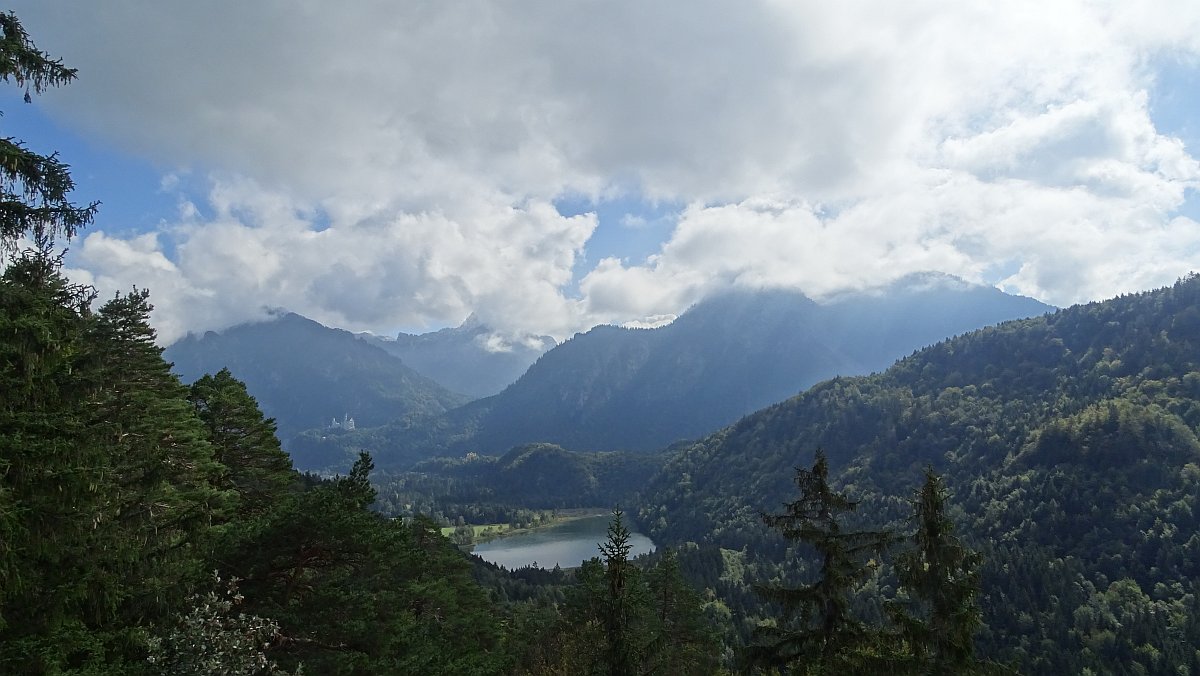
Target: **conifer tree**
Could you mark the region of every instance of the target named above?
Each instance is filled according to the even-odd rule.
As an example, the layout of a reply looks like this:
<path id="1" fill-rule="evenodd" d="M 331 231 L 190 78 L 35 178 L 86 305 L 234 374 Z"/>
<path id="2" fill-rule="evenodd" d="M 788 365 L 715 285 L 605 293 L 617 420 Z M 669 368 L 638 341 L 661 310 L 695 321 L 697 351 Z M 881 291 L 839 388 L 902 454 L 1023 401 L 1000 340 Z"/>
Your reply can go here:
<path id="1" fill-rule="evenodd" d="M 948 492 L 941 477 L 927 468 L 924 483 L 913 498 L 913 517 L 917 529 L 912 538 L 913 547 L 897 556 L 896 572 L 900 585 L 914 603 L 907 604 L 894 600 L 887 605 L 889 614 L 899 627 L 913 654 L 916 672 L 936 676 L 990 672 L 990 666 L 978 663 L 974 656 L 973 636 L 982 624 L 981 614 L 976 601 L 980 583 L 979 570 L 982 560 L 981 556 L 963 545 L 954 534 L 954 526 L 946 512 Z"/>
<path id="2" fill-rule="evenodd" d="M 221 488 L 234 492 L 238 499 L 237 513 L 244 516 L 262 513 L 277 497 L 297 483 L 290 457 L 283 451 L 276 436 L 274 420 L 264 418 L 257 403 L 243 384 L 226 368 L 214 375 L 205 375 L 191 385 L 188 398 L 207 431 L 207 437 L 222 468 L 218 483 Z"/>
<path id="3" fill-rule="evenodd" d="M 113 623 L 131 626 L 165 615 L 185 599 L 193 583 L 206 579 L 208 572 L 203 549 L 198 546 L 215 519 L 229 509 L 232 497 L 214 484 L 221 471 L 200 422 L 186 397 L 187 391 L 164 363 L 149 321 L 150 306 L 146 290 L 117 295 L 98 310 L 86 337 L 96 357 L 96 374 L 102 383 L 89 402 L 87 424 L 90 435 L 109 458 L 104 478 L 111 488 L 98 530 L 107 539 L 100 551 L 91 555 L 90 566 L 114 577 L 124 588 L 124 596 Z"/>
<path id="4" fill-rule="evenodd" d="M 28 150 L 20 140 L 5 137 L 0 139 L 0 254 L 13 252 L 21 235 L 29 236 L 42 248 L 47 249 L 55 236 L 72 237 L 79 228 L 91 222 L 98 205 L 94 203 L 83 207 L 71 203 L 67 197 L 74 187 L 68 166 L 58 160 L 57 154 L 41 155 Z M 0 13 L 0 79 L 25 88 L 25 102 L 31 102 L 30 89 L 39 94 L 49 87 L 66 84 L 75 78 L 76 72 L 37 49 L 15 15 L 10 13 Z"/>
<path id="5" fill-rule="evenodd" d="M 682 575 L 676 553 L 671 549 L 666 549 L 658 562 L 646 575 L 646 579 L 652 616 L 648 633 L 654 638 L 646 654 L 650 673 L 675 674 L 682 676 L 689 674 L 702 675 L 716 673 L 719 648 L 717 638 L 704 614 L 700 596 L 687 584 Z"/>
<path id="6" fill-rule="evenodd" d="M 571 673 L 618 676 L 642 673 L 646 662 L 648 646 L 653 643 L 650 600 L 642 573 L 628 557 L 631 549 L 629 529 L 624 525 L 623 513 L 617 508 L 608 527 L 606 540 L 598 545 L 602 556 L 584 561 L 576 573 L 578 584 L 569 594 L 559 640 L 566 648 L 563 660 Z"/>
<path id="7" fill-rule="evenodd" d="M 138 626 L 159 617 L 183 594 L 200 561 L 192 545 L 219 498 L 208 481 L 213 465 L 200 425 L 153 342 L 144 291 L 117 298 L 93 313 L 94 290 L 69 284 L 61 273 L 61 258 L 53 253 L 56 237 L 69 238 L 92 219 L 97 205 L 76 206 L 67 199 L 73 187 L 68 167 L 55 156 L 35 154 L 14 138 L 0 139 L 0 250 L 5 266 L 0 289 L 0 527 L 4 557 L 0 565 L 0 672 L 55 673 L 65 670 L 119 671 L 142 650 Z M 76 74 L 35 47 L 13 13 L 0 14 L 0 78 L 36 93 L 69 82 Z M 15 254 L 27 236 L 29 248 Z"/>
<path id="8" fill-rule="evenodd" d="M 89 642 L 83 609 L 112 607 L 120 596 L 118 590 L 98 579 L 89 559 L 98 538 L 97 528 L 110 495 L 104 478 L 109 461 L 101 445 L 90 442 L 86 421 L 87 404 L 99 380 L 91 376 L 95 363 L 84 337 L 89 321 L 90 290 L 70 284 L 60 273 L 57 261 L 35 252 L 19 256 L 0 276 L 0 433 L 0 673 L 51 671 Z"/>
<path id="9" fill-rule="evenodd" d="M 643 598 L 639 572 L 628 559 L 632 546 L 629 542 L 631 532 L 624 526 L 622 510 L 614 509 L 607 540 L 599 545 L 605 566 L 605 577 L 607 584 L 607 596 L 604 603 L 602 617 L 606 643 L 604 658 L 609 676 L 626 676 L 637 673 L 637 666 L 640 656 L 637 644 L 639 635 L 636 625 Z"/>
<path id="10" fill-rule="evenodd" d="M 745 654 L 752 665 L 803 668 L 801 673 L 820 674 L 877 673 L 881 657 L 875 654 L 876 633 L 853 616 L 850 609 L 851 594 L 872 569 L 866 560 L 869 555 L 882 553 L 893 540 L 888 531 L 844 531 L 842 525 L 843 514 L 854 511 L 858 503 L 832 490 L 828 482 L 828 464 L 825 454 L 818 448 L 812 470 L 798 469 L 795 479 L 801 498 L 786 504 L 782 514 L 761 516 L 767 525 L 780 531 L 786 538 L 807 544 L 814 549 L 820 562 L 816 582 L 794 587 L 776 584 L 758 586 L 761 597 L 781 605 L 786 615 L 782 624 L 759 626 Z"/>
<path id="11" fill-rule="evenodd" d="M 216 467 L 198 419 L 185 398 L 186 391 L 163 362 L 148 322 L 149 307 L 144 291 L 116 297 L 94 314 L 89 308 L 92 292 L 67 283 L 57 260 L 37 251 L 21 254 L 0 278 L 0 385 L 0 420 L 5 432 L 0 438 L 0 521 L 6 549 L 0 569 L 0 671 L 50 672 L 94 664 L 115 665 L 137 657 L 142 649 L 137 626 L 165 616 L 205 571 L 196 543 L 208 527 L 211 515 L 221 509 L 222 497 L 211 483 Z"/>

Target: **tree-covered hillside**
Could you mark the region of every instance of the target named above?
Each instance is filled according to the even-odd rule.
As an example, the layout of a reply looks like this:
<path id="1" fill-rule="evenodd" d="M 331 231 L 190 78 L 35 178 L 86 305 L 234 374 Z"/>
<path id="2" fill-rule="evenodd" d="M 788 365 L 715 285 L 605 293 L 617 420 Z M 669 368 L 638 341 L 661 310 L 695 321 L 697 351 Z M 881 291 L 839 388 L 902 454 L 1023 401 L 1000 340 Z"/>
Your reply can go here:
<path id="1" fill-rule="evenodd" d="M 721 549 L 752 569 L 771 570 L 784 560 L 784 544 L 764 530 L 758 516 L 790 499 L 793 468 L 807 464 L 816 448 L 825 448 L 839 488 L 864 503 L 858 512 L 866 518 L 899 525 L 906 512 L 906 498 L 926 465 L 946 475 L 963 539 L 984 552 L 983 603 L 986 626 L 981 642 L 989 656 L 1016 661 L 1025 673 L 1180 673 L 1200 669 L 1200 600 L 1200 443 L 1200 276 L 1192 276 L 1167 289 L 1067 309 L 1048 316 L 1002 324 L 937 344 L 872 377 L 837 378 L 747 418 L 677 453 L 644 492 L 637 516 L 657 542 L 669 545 L 692 541 Z M 715 564 L 728 579 L 729 565 Z"/>
<path id="2" fill-rule="evenodd" d="M 532 444 L 513 448 L 502 456 L 471 455 L 458 458 L 439 458 L 423 461 L 406 472 L 382 472 L 373 478 L 380 492 L 379 509 L 390 514 L 466 515 L 473 524 L 501 520 L 483 515 L 501 515 L 515 507 L 530 510 L 615 506 L 629 503 L 635 494 L 662 465 L 666 455 L 612 452 L 594 453 L 572 452 L 552 444 Z"/>

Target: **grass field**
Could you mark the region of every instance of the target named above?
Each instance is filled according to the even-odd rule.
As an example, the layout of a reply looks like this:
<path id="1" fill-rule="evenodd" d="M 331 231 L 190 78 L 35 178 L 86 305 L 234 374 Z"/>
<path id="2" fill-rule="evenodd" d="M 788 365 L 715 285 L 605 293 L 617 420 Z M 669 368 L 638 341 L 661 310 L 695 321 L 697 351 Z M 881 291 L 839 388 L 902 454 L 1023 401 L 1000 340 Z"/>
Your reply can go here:
<path id="1" fill-rule="evenodd" d="M 499 523 L 495 524 L 472 525 L 474 538 L 479 538 L 486 529 L 491 529 L 491 534 L 499 534 L 506 533 L 512 530 L 510 524 L 504 523 Z M 455 526 L 441 527 L 441 535 L 448 536 L 454 532 L 456 528 Z"/>
<path id="2" fill-rule="evenodd" d="M 496 538 L 545 528 L 566 521 L 609 513 L 605 510 L 594 508 L 572 508 L 557 511 L 554 517 L 548 519 L 531 528 L 523 528 L 513 529 L 509 523 L 479 524 L 470 524 L 473 529 L 473 540 L 475 544 Z M 448 526 L 440 529 L 442 535 L 449 537 L 455 530 L 457 526 Z"/>

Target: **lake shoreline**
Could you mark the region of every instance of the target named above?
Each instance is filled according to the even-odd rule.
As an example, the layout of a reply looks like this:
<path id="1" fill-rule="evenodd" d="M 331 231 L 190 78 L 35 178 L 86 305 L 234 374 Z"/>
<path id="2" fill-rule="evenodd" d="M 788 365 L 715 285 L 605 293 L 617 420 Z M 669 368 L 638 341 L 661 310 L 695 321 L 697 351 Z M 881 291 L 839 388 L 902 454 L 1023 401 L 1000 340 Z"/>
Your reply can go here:
<path id="1" fill-rule="evenodd" d="M 560 568 L 569 569 L 577 567 L 584 561 L 600 554 L 598 546 L 607 538 L 612 514 L 605 510 L 589 509 L 561 515 L 554 523 L 542 528 L 527 529 L 522 533 L 513 533 L 513 537 L 495 538 L 472 547 L 472 553 L 485 561 L 512 570 L 527 566 L 534 566 L 546 569 Z M 639 532 L 630 532 L 631 555 L 653 552 L 657 547 L 649 538 Z"/>
<path id="2" fill-rule="evenodd" d="M 607 510 L 599 508 L 570 508 L 572 509 L 556 510 L 554 517 L 550 520 L 529 528 L 509 529 L 497 532 L 490 535 L 473 540 L 467 551 L 471 553 L 476 545 L 523 534 L 532 533 L 549 529 L 565 523 L 585 518 L 591 518 L 611 514 L 611 510 Z"/>
<path id="3" fill-rule="evenodd" d="M 541 531 L 584 518 L 592 518 L 611 514 L 612 510 L 607 508 L 592 507 L 588 508 L 570 508 L 554 510 L 554 515 L 548 520 L 531 527 L 521 528 L 510 528 L 506 523 L 490 524 L 470 524 L 475 531 L 470 545 L 457 545 L 461 550 L 468 553 L 472 552 L 475 546 L 495 540 Z M 454 531 L 454 527 L 445 527 L 440 530 L 445 537 Z"/>

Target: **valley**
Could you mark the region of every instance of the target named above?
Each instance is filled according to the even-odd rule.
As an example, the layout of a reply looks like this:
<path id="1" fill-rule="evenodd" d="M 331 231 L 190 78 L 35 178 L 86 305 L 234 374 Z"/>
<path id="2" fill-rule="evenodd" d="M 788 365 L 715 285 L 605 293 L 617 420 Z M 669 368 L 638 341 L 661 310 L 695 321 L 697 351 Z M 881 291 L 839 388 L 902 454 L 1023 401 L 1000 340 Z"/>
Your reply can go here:
<path id="1" fill-rule="evenodd" d="M 0 327 L 0 674 L 40 676 L 733 676 L 1200 676 L 1200 163 L 1193 155 L 1200 12 L 1187 5 L 933 8 L 826 4 L 457 3 L 282 7 L 275 3 L 27 3 L 0 13 L 0 81 L 12 86 L 0 123 Z M 56 50 L 41 52 L 23 23 L 54 38 Z M 79 154 L 76 176 L 47 140 Z M 95 193 L 111 191 L 111 221 Z"/>
<path id="2" fill-rule="evenodd" d="M 603 516 L 561 523 L 553 509 L 601 513 L 619 504 L 642 532 L 629 556 L 651 553 L 653 543 L 673 549 L 690 580 L 716 599 L 707 611 L 728 617 L 720 622 L 726 644 L 748 643 L 767 610 L 752 590 L 764 578 L 811 578 L 813 571 L 764 526 L 758 517 L 788 500 L 793 470 L 824 448 L 831 465 L 831 481 L 862 505 L 855 520 L 904 533 L 907 501 L 925 467 L 944 475 L 963 540 L 982 554 L 980 602 L 987 623 L 978 640 L 983 653 L 1032 673 L 1065 673 L 1103 662 L 1117 651 L 1162 644 L 1150 636 L 1191 635 L 1185 620 L 1196 591 L 1179 581 L 1196 579 L 1197 537 L 1189 514 L 1200 513 L 1197 368 L 1196 277 L 1159 291 L 1055 312 L 936 276 L 898 283 L 889 290 L 824 306 L 784 293 L 730 295 L 701 304 L 669 326 L 648 331 L 600 327 L 552 349 L 502 393 L 454 409 L 351 431 L 298 435 L 288 446 L 311 467 L 334 467 L 354 449 L 370 449 L 381 461 L 376 509 L 395 516 L 431 515 L 447 537 L 487 561 L 510 569 L 535 563 L 570 568 L 597 552 L 607 519 Z M 1165 622 L 1101 648 L 1072 618 L 1121 589 L 1155 592 L 1120 612 L 1156 613 Z M 683 414 L 733 423 L 706 436 Z M 752 391 L 779 401 L 735 421 L 736 413 L 767 402 L 738 393 Z M 886 591 L 896 583 L 879 567 L 866 584 Z M 1055 656 L 1038 655 L 1039 641 L 1076 646 Z M 988 318 L 1023 311 L 1032 316 L 989 326 Z M 953 338 L 934 333 L 973 324 L 980 327 Z M 859 597 L 862 613 L 878 612 L 880 601 Z M 1103 550 L 1138 552 L 1135 558 L 1106 559 Z M 665 433 L 700 437 L 669 442 Z M 1085 508 L 1083 495 L 1105 496 Z M 884 354 L 902 357 L 888 368 Z M 1155 663 L 1132 659 L 1151 671 Z"/>
<path id="3" fill-rule="evenodd" d="M 731 615 L 726 641 L 746 642 L 765 611 L 752 592 L 757 580 L 777 576 L 810 577 L 814 572 L 761 523 L 758 514 L 775 509 L 793 494 L 792 470 L 822 448 L 829 454 L 832 482 L 861 503 L 854 521 L 904 533 L 908 500 L 924 467 L 944 475 L 962 538 L 983 555 L 981 603 L 987 625 L 980 638 L 981 650 L 1002 662 L 1022 664 L 1021 673 L 1069 673 L 1151 644 L 1169 653 L 1158 661 L 1127 658 L 1153 674 L 1154 664 L 1187 662 L 1186 644 L 1164 638 L 1192 633 L 1193 578 L 1199 538 L 1190 515 L 1200 513 L 1199 373 L 1198 277 L 1166 289 L 989 327 L 937 343 L 872 376 L 833 378 L 693 443 L 680 443 L 657 453 L 657 470 L 625 479 L 637 488 L 607 502 L 629 506 L 631 516 L 658 545 L 675 548 L 691 579 L 716 595 Z M 526 486 L 500 500 L 507 505 L 544 505 L 545 486 L 567 485 L 559 477 L 575 454 L 558 448 L 527 467 L 508 459 L 505 483 Z M 1101 604 L 1118 613 L 1160 618 L 1104 647 L 1095 642 L 1095 633 L 1071 618 Z M 430 479 L 451 470 L 460 478 L 499 476 L 485 455 L 473 474 L 447 465 L 418 465 L 411 474 Z M 880 567 L 867 585 L 884 589 L 895 584 Z M 1076 646 L 1051 655 L 1037 651 L 1038 642 Z M 477 505 L 485 491 L 455 488 Z M 1113 606 L 1115 593 L 1134 594 Z M 1113 558 L 1100 552 L 1138 552 Z M 1033 617 L 1036 630 L 1020 618 Z"/>

